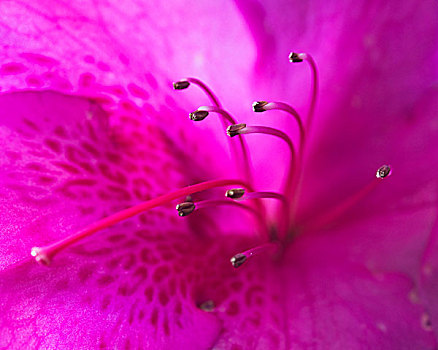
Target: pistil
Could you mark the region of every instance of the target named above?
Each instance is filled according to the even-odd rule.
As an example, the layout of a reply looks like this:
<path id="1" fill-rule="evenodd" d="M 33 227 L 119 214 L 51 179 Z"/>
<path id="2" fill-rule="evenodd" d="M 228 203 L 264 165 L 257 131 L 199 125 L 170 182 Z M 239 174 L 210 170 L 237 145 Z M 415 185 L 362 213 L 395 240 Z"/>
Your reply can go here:
<path id="1" fill-rule="evenodd" d="M 31 249 L 31 254 L 36 261 L 44 265 L 48 265 L 56 254 L 75 243 L 95 233 L 141 213 L 159 206 L 165 205 L 176 199 L 187 196 L 194 193 L 210 189 L 224 186 L 239 185 L 246 188 L 251 191 L 251 186 L 240 180 L 222 179 L 224 180 L 215 180 L 204 182 L 176 190 L 129 208 L 123 210 L 100 220 L 73 234 L 53 244 L 43 247 L 35 247 Z"/>

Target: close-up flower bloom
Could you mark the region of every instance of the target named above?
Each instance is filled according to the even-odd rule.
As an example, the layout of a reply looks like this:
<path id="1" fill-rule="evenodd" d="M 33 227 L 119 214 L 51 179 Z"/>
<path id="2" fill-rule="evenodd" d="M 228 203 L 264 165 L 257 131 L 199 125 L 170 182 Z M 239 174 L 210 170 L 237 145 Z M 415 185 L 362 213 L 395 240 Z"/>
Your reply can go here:
<path id="1" fill-rule="evenodd" d="M 438 231 L 437 224 L 438 77 L 438 4 L 434 1 L 290 1 L 278 0 L 192 1 L 25 1 L 0 1 L 0 164 L 0 349 L 436 349 L 438 332 Z"/>

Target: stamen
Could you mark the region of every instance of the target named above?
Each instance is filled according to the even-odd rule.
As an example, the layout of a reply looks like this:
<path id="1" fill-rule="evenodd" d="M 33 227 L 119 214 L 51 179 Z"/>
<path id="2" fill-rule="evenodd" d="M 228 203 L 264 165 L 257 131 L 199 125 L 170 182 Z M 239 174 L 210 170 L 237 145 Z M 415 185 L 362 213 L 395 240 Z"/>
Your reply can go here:
<path id="1" fill-rule="evenodd" d="M 284 193 L 289 196 L 293 182 L 294 176 L 294 171 L 296 168 L 296 151 L 294 145 L 289 137 L 283 132 L 274 128 L 263 126 L 248 126 L 245 124 L 236 124 L 228 127 L 227 130 L 227 134 L 231 137 L 238 135 L 259 133 L 272 135 L 278 137 L 282 139 L 286 142 L 289 147 L 291 153 L 291 157 L 289 175 L 285 182 L 285 189 Z"/>
<path id="2" fill-rule="evenodd" d="M 220 108 L 211 106 L 201 106 L 195 111 L 190 114 L 190 119 L 196 121 L 200 121 L 204 119 L 208 116 L 210 112 L 214 113 L 218 113 L 221 117 L 224 126 L 226 126 L 225 120 L 232 124 L 236 124 L 236 120 L 226 111 Z M 251 171 L 249 154 L 247 146 L 243 137 L 239 137 L 240 147 L 243 159 L 243 162 L 239 162 L 237 158 L 236 159 L 238 170 L 240 167 L 243 172 L 244 178 L 250 183 L 252 183 L 252 175 Z M 230 142 L 231 154 L 236 153 L 234 149 L 234 144 Z"/>
<path id="3" fill-rule="evenodd" d="M 238 203 L 232 200 L 222 199 L 213 199 L 211 200 L 207 200 L 196 202 L 196 209 L 203 209 L 207 208 L 216 207 L 219 205 L 229 205 L 239 207 L 246 210 L 251 211 L 252 211 L 256 214 L 258 213 L 254 211 L 254 209 L 241 203 Z"/>
<path id="4" fill-rule="evenodd" d="M 193 114 L 198 114 L 204 116 L 205 114 L 205 116 L 202 120 L 209 115 L 209 112 L 217 113 L 219 114 L 231 124 L 236 124 L 236 120 L 226 111 L 220 108 L 211 106 L 201 106 L 194 112 L 190 114 L 190 116 Z M 192 117 L 190 117 L 193 121 Z"/>
<path id="5" fill-rule="evenodd" d="M 311 95 L 310 104 L 306 120 L 305 130 L 309 132 L 314 116 L 317 101 L 319 86 L 319 77 L 316 63 L 311 55 L 307 53 L 296 53 L 292 52 L 289 56 L 290 62 L 297 63 L 301 62 L 305 60 L 309 65 L 311 71 L 312 79 Z M 301 191 L 301 185 L 303 180 L 302 165 L 302 160 L 304 157 L 305 146 L 303 141 L 300 151 L 299 158 L 297 162 L 294 179 L 290 181 L 290 192 L 285 194 L 291 197 L 291 213 L 292 221 L 294 221 L 297 206 Z"/>
<path id="6" fill-rule="evenodd" d="M 180 90 L 185 89 L 189 87 L 191 83 L 200 87 L 210 100 L 216 107 L 221 108 L 221 104 L 220 104 L 219 100 L 209 87 L 199 79 L 189 77 L 180 81 L 173 83 L 173 86 L 175 90 Z"/>
<path id="7" fill-rule="evenodd" d="M 250 258 L 260 254 L 263 253 L 271 252 L 275 252 L 279 250 L 280 244 L 277 242 L 269 242 L 245 251 L 237 254 L 233 256 L 230 260 L 231 263 L 233 267 L 237 268 L 241 266 Z"/>
<path id="8" fill-rule="evenodd" d="M 289 147 L 293 157 L 295 157 L 295 152 L 296 154 L 295 148 L 292 142 L 288 136 L 283 132 L 274 128 L 263 126 L 248 126 L 245 124 L 236 124 L 228 127 L 227 129 L 227 133 L 231 138 L 237 135 L 250 134 L 267 134 L 275 136 L 282 139 L 287 143 Z"/>
<path id="9" fill-rule="evenodd" d="M 292 107 L 285 103 L 279 102 L 256 101 L 252 104 L 254 112 L 264 112 L 270 110 L 279 110 L 284 111 L 290 114 L 297 122 L 299 127 L 300 135 L 300 140 L 302 146 L 304 143 L 305 137 L 305 133 L 304 126 L 302 122 L 301 118 L 297 111 Z M 300 150 L 301 152 L 301 147 Z"/>
<path id="10" fill-rule="evenodd" d="M 377 170 L 376 176 L 371 182 L 356 193 L 349 197 L 329 211 L 318 218 L 314 219 L 313 217 L 311 223 L 302 225 L 303 230 L 314 230 L 322 228 L 328 224 L 334 221 L 339 218 L 353 206 L 365 197 L 381 183 L 383 179 L 387 178 L 391 173 L 391 167 L 388 165 L 384 165 Z"/>
<path id="11" fill-rule="evenodd" d="M 267 198 L 276 199 L 282 202 L 286 205 L 288 204 L 286 197 L 278 193 L 274 192 L 250 192 L 241 198 L 238 197 L 236 200 L 243 200 L 252 199 Z"/>
<path id="12" fill-rule="evenodd" d="M 309 109 L 306 121 L 306 128 L 308 132 L 312 123 L 318 95 L 319 85 L 319 80 L 318 71 L 316 63 L 311 55 L 307 53 L 296 53 L 292 52 L 289 56 L 290 62 L 296 63 L 301 62 L 305 60 L 309 65 L 312 75 L 312 87 L 311 100 Z"/>
<path id="13" fill-rule="evenodd" d="M 203 91 L 208 97 L 212 103 L 217 109 L 213 112 L 219 113 L 224 117 L 221 120 L 223 127 L 226 128 L 227 126 L 225 119 L 229 121 L 232 124 L 237 124 L 234 120 L 227 112 L 222 109 L 221 104 L 219 100 L 209 87 L 199 79 L 189 77 L 180 81 L 173 83 L 174 89 L 179 90 L 185 89 L 189 87 L 191 83 L 200 87 Z M 248 182 L 252 184 L 252 175 L 250 167 L 250 162 L 249 155 L 246 144 L 242 138 L 240 142 L 242 154 L 243 158 L 244 158 L 242 167 L 244 175 Z M 196 111 L 190 114 L 190 118 L 195 121 L 199 121 L 205 119 L 208 115 L 208 113 L 198 113 Z M 230 142 L 231 154 L 235 154 L 234 144 Z M 210 113 L 214 111 L 212 110 L 203 110 Z M 238 163 L 239 168 L 240 163 Z"/>
<path id="14" fill-rule="evenodd" d="M 62 250 L 83 239 L 90 236 L 95 233 L 109 227 L 138 214 L 159 206 L 167 204 L 176 199 L 198 192 L 219 187 L 235 185 L 239 185 L 252 191 L 251 186 L 240 180 L 222 179 L 224 180 L 215 180 L 204 182 L 176 190 L 129 208 L 123 210 L 100 220 L 73 234 L 53 244 L 43 247 L 32 247 L 31 254 L 37 262 L 48 265 L 56 254 Z"/>
<path id="15" fill-rule="evenodd" d="M 195 209 L 195 204 L 192 202 L 185 202 L 181 203 L 176 206 L 176 210 L 178 211 L 178 215 L 182 217 L 186 216 L 193 212 Z"/>

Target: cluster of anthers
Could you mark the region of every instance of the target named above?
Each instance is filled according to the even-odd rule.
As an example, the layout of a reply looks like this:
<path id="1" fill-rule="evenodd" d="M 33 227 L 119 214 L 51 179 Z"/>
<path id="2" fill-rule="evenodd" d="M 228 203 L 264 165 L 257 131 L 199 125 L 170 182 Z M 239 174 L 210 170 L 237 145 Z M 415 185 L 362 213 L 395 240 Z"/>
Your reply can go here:
<path id="1" fill-rule="evenodd" d="M 222 205 L 230 205 L 244 209 L 254 214 L 258 224 L 258 230 L 265 238 L 265 243 L 235 255 L 229 260 L 236 269 L 250 258 L 261 253 L 278 252 L 284 244 L 292 238 L 293 232 L 292 227 L 302 179 L 303 157 L 306 144 L 306 138 L 312 122 L 318 94 L 318 72 L 316 64 L 311 55 L 304 53 L 290 53 L 289 58 L 290 62 L 295 63 L 306 61 L 309 65 L 312 76 L 312 87 L 310 104 L 305 125 L 299 113 L 291 106 L 283 102 L 259 101 L 253 103 L 253 111 L 259 113 L 274 110 L 279 110 L 288 113 L 298 125 L 300 138 L 297 146 L 286 133 L 271 127 L 240 124 L 222 107 L 219 100 L 208 86 L 196 78 L 186 78 L 173 84 L 174 90 L 185 90 L 192 84 L 198 86 L 207 96 L 213 105 L 200 107 L 189 115 L 192 121 L 202 121 L 212 113 L 219 116 L 229 138 L 232 157 L 236 159 L 237 168 L 243 179 L 223 179 L 207 181 L 179 189 L 123 210 L 100 220 L 77 232 L 53 244 L 43 247 L 33 247 L 30 254 L 41 264 L 48 265 L 56 254 L 71 245 L 95 233 L 138 214 L 181 198 L 186 198 L 186 201 L 179 203 L 176 207 L 179 216 L 184 217 L 200 209 Z M 282 139 L 287 145 L 290 151 L 290 163 L 285 177 L 283 189 L 279 192 L 253 191 L 252 178 L 250 159 L 248 149 L 243 135 L 256 133 L 271 135 Z M 383 165 L 377 170 L 376 175 L 367 185 L 341 203 L 319 217 L 312 220 L 311 229 L 322 227 L 339 217 L 349 208 L 370 193 L 382 180 L 390 175 L 391 169 L 389 165 Z M 262 199 L 274 199 L 280 202 L 277 221 L 279 226 L 273 230 L 268 228 L 263 216 L 266 209 L 263 204 Z M 192 194 L 209 189 L 228 186 L 232 188 L 225 191 L 225 197 L 209 199 L 196 202 L 189 200 Z M 237 144 L 232 140 L 235 136 L 239 136 Z"/>

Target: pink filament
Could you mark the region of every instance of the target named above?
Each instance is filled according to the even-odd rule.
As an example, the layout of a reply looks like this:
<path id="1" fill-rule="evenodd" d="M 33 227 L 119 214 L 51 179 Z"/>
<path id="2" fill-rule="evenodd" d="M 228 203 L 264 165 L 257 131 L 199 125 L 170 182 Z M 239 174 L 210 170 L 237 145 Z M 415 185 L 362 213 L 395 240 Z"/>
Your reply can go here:
<path id="1" fill-rule="evenodd" d="M 221 105 L 219 100 L 209 87 L 199 79 L 188 77 L 190 78 L 186 78 L 187 81 L 201 88 L 211 101 L 216 107 L 221 108 Z"/>
<path id="2" fill-rule="evenodd" d="M 263 219 L 258 212 L 251 207 L 241 203 L 236 202 L 235 200 L 229 199 L 214 199 L 210 200 L 206 200 L 197 202 L 195 202 L 196 210 L 200 209 L 209 208 L 213 208 L 219 205 L 228 205 L 240 208 L 247 211 L 253 215 L 259 223 L 261 227 L 265 227 L 266 231 L 268 229 L 267 228 Z M 270 233 L 266 232 L 266 236 L 268 237 Z"/>
<path id="3" fill-rule="evenodd" d="M 187 81 L 201 88 L 208 97 L 212 103 L 216 107 L 210 111 L 218 113 L 221 115 L 221 120 L 222 124 L 225 129 L 227 128 L 226 120 L 232 121 L 232 124 L 236 124 L 235 120 L 231 116 L 229 113 L 222 109 L 221 104 L 219 100 L 209 87 L 199 79 L 188 77 L 190 78 L 186 78 Z M 243 138 L 239 137 L 242 155 L 244 159 L 243 162 L 244 162 L 243 169 L 245 179 L 251 184 L 253 182 L 248 149 L 246 144 Z M 237 153 L 233 142 L 231 140 L 229 141 L 232 155 Z M 208 107 L 200 107 L 203 108 L 210 108 Z"/>
<path id="4" fill-rule="evenodd" d="M 278 193 L 274 192 L 250 192 L 242 197 L 234 200 L 239 201 L 251 199 L 275 199 L 281 201 L 281 206 L 279 209 L 279 215 L 278 213 L 280 225 L 279 230 L 281 238 L 285 238 L 287 234 L 288 227 L 289 221 L 289 205 L 288 201 L 286 197 Z"/>
<path id="5" fill-rule="evenodd" d="M 255 133 L 266 134 L 272 135 L 282 139 L 286 142 L 290 150 L 291 154 L 291 159 L 290 166 L 289 175 L 285 182 L 285 188 L 284 192 L 286 196 L 291 197 L 293 193 L 291 193 L 294 177 L 294 173 L 296 169 L 296 152 L 295 147 L 293 143 L 287 135 L 283 132 L 274 128 L 263 126 L 248 126 L 240 130 L 239 129 L 239 134 L 251 134 Z"/>
<path id="6" fill-rule="evenodd" d="M 243 255 L 248 259 L 254 256 L 271 251 L 274 252 L 280 248 L 280 246 L 279 242 L 274 241 L 276 242 L 271 242 L 265 243 L 240 253 L 239 254 Z"/>
<path id="7" fill-rule="evenodd" d="M 226 111 L 220 108 L 212 106 L 202 106 L 197 109 L 199 111 L 204 111 L 216 113 L 220 114 L 224 119 L 228 121 L 231 125 L 236 124 L 237 124 L 236 120 Z"/>
<path id="8" fill-rule="evenodd" d="M 284 111 L 288 113 L 293 116 L 296 121 L 297 121 L 300 133 L 300 152 L 305 140 L 305 131 L 303 123 L 300 116 L 296 110 L 288 104 L 280 102 L 270 102 L 265 105 L 262 107 L 266 110 L 279 110 Z"/>
<path id="9" fill-rule="evenodd" d="M 311 70 L 312 76 L 312 89 L 310 106 L 307 117 L 306 126 L 307 132 L 310 129 L 313 119 L 316 106 L 319 88 L 319 78 L 318 69 L 315 61 L 311 55 L 307 53 L 306 52 L 306 56 L 305 60 L 309 65 Z"/>
<path id="10" fill-rule="evenodd" d="M 382 179 L 374 178 L 373 180 L 360 190 L 337 205 L 319 217 L 313 218 L 310 222 L 302 224 L 300 231 L 304 231 L 315 230 L 323 228 L 327 225 L 333 222 L 347 212 L 351 207 L 357 203 L 367 195 L 378 186 Z"/>
<path id="11" fill-rule="evenodd" d="M 306 129 L 307 133 L 309 132 L 312 124 L 316 107 L 317 100 L 319 88 L 319 78 L 318 69 L 315 61 L 311 55 L 307 53 L 302 54 L 303 59 L 308 63 L 311 71 L 312 77 L 312 89 L 311 96 L 310 105 L 307 116 L 306 123 Z M 295 219 L 296 210 L 301 191 L 302 175 L 303 163 L 305 148 L 305 141 L 303 141 L 301 147 L 300 151 L 299 158 L 296 163 L 296 174 L 291 181 L 291 189 L 290 187 L 291 195 L 291 203 L 290 207 L 291 213 L 291 222 Z"/>
<path id="12" fill-rule="evenodd" d="M 243 163 L 238 161 L 237 162 L 238 169 L 242 165 L 244 177 L 249 183 L 252 183 L 252 174 L 250 165 L 251 163 L 248 148 L 246 143 L 242 136 L 238 135 L 239 137 L 239 141 L 243 159 Z M 202 106 L 197 109 L 200 111 L 205 111 L 209 112 L 218 113 L 232 125 L 237 124 L 236 120 L 226 111 L 222 109 L 217 107 L 207 106 Z M 233 148 L 234 143 L 231 147 Z M 233 149 L 232 152 L 233 154 Z"/>

